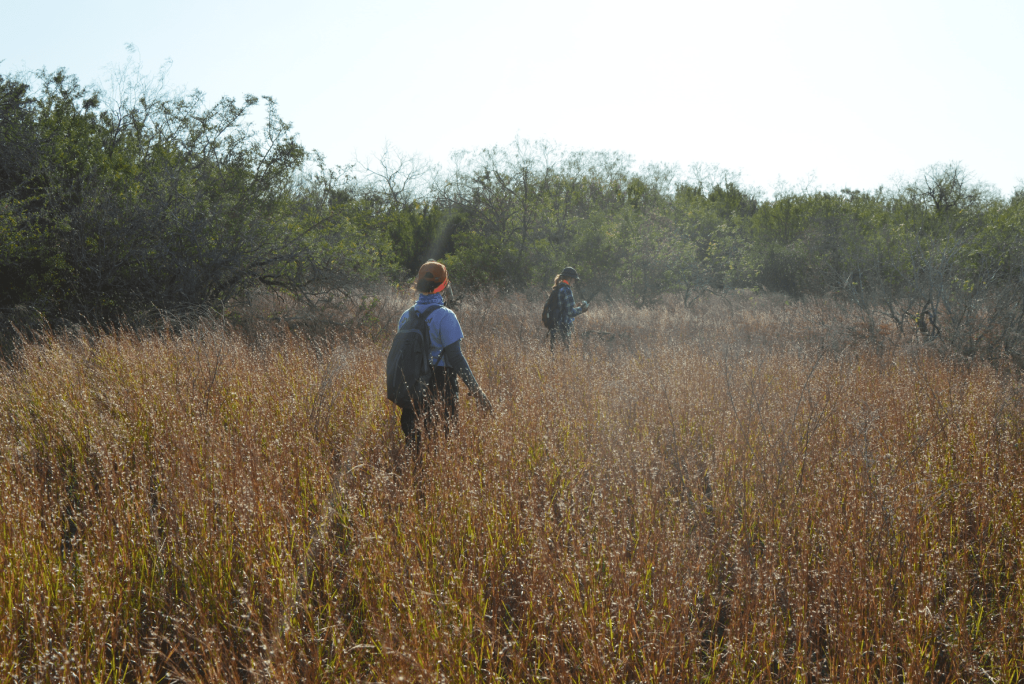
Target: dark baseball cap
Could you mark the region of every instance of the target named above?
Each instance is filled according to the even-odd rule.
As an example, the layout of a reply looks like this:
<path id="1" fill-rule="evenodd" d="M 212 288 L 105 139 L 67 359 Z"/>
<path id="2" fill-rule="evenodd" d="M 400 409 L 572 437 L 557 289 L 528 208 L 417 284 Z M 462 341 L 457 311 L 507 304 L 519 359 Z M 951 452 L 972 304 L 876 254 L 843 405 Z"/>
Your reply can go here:
<path id="1" fill-rule="evenodd" d="M 577 271 L 572 267 L 568 266 L 563 269 L 559 277 L 566 278 L 574 278 L 579 282 L 583 282 Z"/>

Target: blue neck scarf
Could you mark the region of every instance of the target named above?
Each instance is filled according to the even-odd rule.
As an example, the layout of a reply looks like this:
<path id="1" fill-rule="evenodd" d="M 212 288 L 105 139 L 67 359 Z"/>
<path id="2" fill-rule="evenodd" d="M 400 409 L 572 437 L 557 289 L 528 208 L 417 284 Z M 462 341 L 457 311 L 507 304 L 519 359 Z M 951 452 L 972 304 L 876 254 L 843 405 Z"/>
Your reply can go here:
<path id="1" fill-rule="evenodd" d="M 416 305 L 417 309 L 421 309 L 435 305 L 443 305 L 443 293 L 438 293 L 434 294 L 420 294 Z"/>

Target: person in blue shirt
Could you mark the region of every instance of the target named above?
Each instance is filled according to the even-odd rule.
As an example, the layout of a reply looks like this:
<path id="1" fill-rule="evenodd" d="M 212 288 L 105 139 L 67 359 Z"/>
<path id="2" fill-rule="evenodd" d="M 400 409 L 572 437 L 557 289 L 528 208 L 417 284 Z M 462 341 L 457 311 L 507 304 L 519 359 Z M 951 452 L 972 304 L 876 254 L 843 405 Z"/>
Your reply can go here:
<path id="1" fill-rule="evenodd" d="M 477 382 L 461 349 L 461 341 L 464 335 L 455 313 L 444 305 L 443 294 L 449 284 L 446 266 L 436 261 L 427 261 L 419 270 L 414 288 L 420 294 L 413 308 L 421 312 L 432 306 L 441 306 L 427 317 L 429 336 L 429 352 L 433 375 L 429 387 L 427 411 L 422 411 L 422 425 L 425 429 L 438 422 L 446 426 L 457 418 L 459 390 L 457 378 L 462 379 L 471 395 L 475 397 L 483 408 L 489 410 L 491 405 L 485 393 Z M 418 412 L 403 407 L 401 419 L 401 427 L 408 441 L 419 440 Z M 403 313 L 398 325 L 399 330 L 408 318 L 410 309 Z"/>
<path id="2" fill-rule="evenodd" d="M 576 308 L 572 290 L 573 286 L 582 281 L 574 267 L 567 267 L 555 278 L 552 289 L 558 292 L 558 306 L 555 315 L 555 325 L 550 331 L 550 347 L 554 350 L 556 340 L 560 340 L 567 349 L 574 329 L 573 328 L 575 318 L 588 310 L 590 304 L 586 301 Z"/>

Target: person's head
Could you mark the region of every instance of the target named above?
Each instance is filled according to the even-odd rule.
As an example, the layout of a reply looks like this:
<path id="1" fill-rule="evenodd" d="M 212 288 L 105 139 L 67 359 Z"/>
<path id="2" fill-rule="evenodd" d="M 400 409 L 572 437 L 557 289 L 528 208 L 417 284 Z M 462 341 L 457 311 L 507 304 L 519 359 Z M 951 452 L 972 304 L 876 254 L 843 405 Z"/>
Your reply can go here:
<path id="1" fill-rule="evenodd" d="M 573 267 L 567 266 L 562 271 L 555 279 L 555 287 L 562 281 L 566 281 L 570 286 L 573 286 L 581 281 L 577 271 Z"/>
<path id="2" fill-rule="evenodd" d="M 425 294 L 430 294 L 443 292 L 448 285 L 448 274 L 445 266 L 439 262 L 431 260 L 423 264 L 420 268 L 417 277 L 415 287 L 415 291 Z"/>

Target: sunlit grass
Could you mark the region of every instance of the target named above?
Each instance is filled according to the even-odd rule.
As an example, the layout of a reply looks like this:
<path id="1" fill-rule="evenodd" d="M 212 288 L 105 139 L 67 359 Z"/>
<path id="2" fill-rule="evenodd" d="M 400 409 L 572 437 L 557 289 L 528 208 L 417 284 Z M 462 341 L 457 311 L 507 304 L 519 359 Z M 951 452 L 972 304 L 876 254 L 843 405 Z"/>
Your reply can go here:
<path id="1" fill-rule="evenodd" d="M 0 374 L 0 677 L 12 681 L 761 681 L 1019 681 L 1024 664 L 1024 386 L 1017 375 L 993 365 L 946 358 L 913 341 L 866 342 L 832 304 L 736 299 L 706 302 L 701 309 L 596 307 L 582 322 L 575 350 L 551 355 L 539 330 L 539 303 L 498 295 L 472 298 L 458 312 L 467 334 L 464 350 L 496 409 L 485 415 L 466 397 L 458 430 L 429 438 L 419 459 L 404 457 L 396 412 L 382 396 L 388 328 L 401 303 L 385 299 L 377 322 L 339 336 L 201 325 L 180 333 L 79 333 L 44 337 L 25 345 Z"/>

